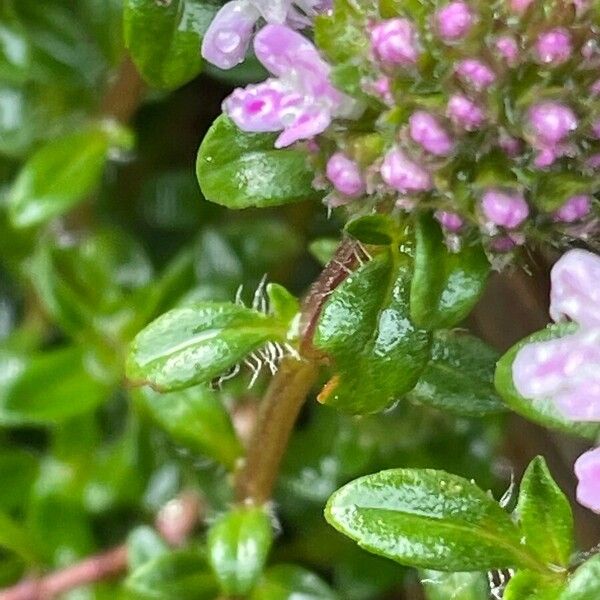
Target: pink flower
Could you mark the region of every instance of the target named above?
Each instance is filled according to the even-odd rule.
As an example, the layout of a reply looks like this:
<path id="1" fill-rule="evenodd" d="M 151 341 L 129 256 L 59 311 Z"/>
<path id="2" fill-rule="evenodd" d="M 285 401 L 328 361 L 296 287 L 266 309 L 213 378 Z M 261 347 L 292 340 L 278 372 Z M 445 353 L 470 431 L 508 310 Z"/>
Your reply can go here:
<path id="1" fill-rule="evenodd" d="M 534 0 L 509 0 L 510 7 L 513 11 L 518 12 L 523 12 L 527 10 L 527 9 Z"/>
<path id="2" fill-rule="evenodd" d="M 423 192 L 432 188 L 432 180 L 430 174 L 419 164 L 409 159 L 403 151 L 398 148 L 392 148 L 385 156 L 381 169 L 381 174 L 384 182 L 396 190 L 404 194 Z"/>
<path id="3" fill-rule="evenodd" d="M 578 121 L 574 112 L 567 106 L 558 102 L 546 101 L 532 106 L 529 110 L 528 115 L 529 123 L 535 135 L 537 141 L 548 146 L 554 146 L 565 138 L 578 127 Z"/>
<path id="4" fill-rule="evenodd" d="M 449 100 L 447 108 L 447 115 L 454 124 L 463 129 L 470 131 L 478 129 L 485 122 L 485 115 L 482 108 L 478 104 L 461 94 L 455 94 Z"/>
<path id="5" fill-rule="evenodd" d="M 456 68 L 456 72 L 461 79 L 479 91 L 484 90 L 494 83 L 496 76 L 490 67 L 483 62 L 477 59 L 465 59 L 458 63 Z"/>
<path id="6" fill-rule="evenodd" d="M 498 52 L 505 60 L 509 66 L 513 66 L 517 64 L 519 55 L 519 49 L 517 41 L 513 38 L 509 36 L 502 36 L 496 40 L 495 47 Z"/>
<path id="7" fill-rule="evenodd" d="M 443 211 L 436 211 L 434 215 L 435 217 L 445 230 L 454 233 L 458 232 L 463 226 L 464 222 L 462 218 L 457 214 L 453 212 Z"/>
<path id="8" fill-rule="evenodd" d="M 507 229 L 515 229 L 525 221 L 529 214 L 529 207 L 523 195 L 517 192 L 507 192 L 496 189 L 490 189 L 483 194 L 481 202 L 481 208 L 486 218 L 495 225 L 503 227 Z"/>
<path id="9" fill-rule="evenodd" d="M 257 58 L 275 76 L 259 84 L 236 90 L 224 101 L 223 109 L 242 131 L 269 132 L 283 131 L 274 144 L 278 148 L 285 147 L 301 139 L 309 139 L 323 132 L 329 125 L 333 117 L 351 118 L 356 115 L 357 106 L 355 102 L 334 88 L 329 81 L 330 67 L 320 56 L 313 44 L 305 37 L 283 25 L 267 25 L 256 35 L 254 47 Z"/>
<path id="10" fill-rule="evenodd" d="M 558 65 L 563 63 L 571 57 L 573 49 L 572 47 L 571 36 L 568 30 L 559 27 L 543 33 L 539 35 L 535 45 L 535 50 L 538 58 L 542 63 Z"/>
<path id="11" fill-rule="evenodd" d="M 421 145 L 424 149 L 433 154 L 439 156 L 447 156 L 452 150 L 454 145 L 452 139 L 434 116 L 425 111 L 416 111 L 409 119 L 409 125 L 410 137 L 417 143 Z"/>
<path id="12" fill-rule="evenodd" d="M 326 170 L 327 177 L 334 186 L 337 191 L 349 197 L 356 197 L 361 195 L 365 191 L 365 186 L 363 178 L 357 163 L 350 159 L 341 152 L 337 152 L 330 157 L 327 163 Z"/>
<path id="13" fill-rule="evenodd" d="M 435 17 L 436 26 L 439 33 L 442 38 L 447 41 L 454 41 L 462 38 L 466 36 L 470 30 L 474 22 L 474 16 L 468 4 L 460 0 L 451 2 L 436 12 Z"/>
<path id="14" fill-rule="evenodd" d="M 207 61 L 222 69 L 230 69 L 243 61 L 246 55 L 256 23 L 262 18 L 268 23 L 285 24 L 298 29 L 305 27 L 311 23 L 311 18 L 330 7 L 331 2 L 324 2 L 317 0 L 232 0 L 224 5 L 214 17 L 203 38 L 202 55 Z"/>
<path id="15" fill-rule="evenodd" d="M 600 513 L 600 448 L 596 448 L 585 453 L 578 458 L 575 464 L 574 470 L 579 482 L 577 489 L 577 499 L 580 504 L 588 508 L 594 512 Z"/>
<path id="16" fill-rule="evenodd" d="M 380 60 L 389 64 L 402 65 L 412 65 L 418 60 L 419 52 L 417 33 L 413 25 L 408 19 L 400 18 L 396 18 L 383 21 L 375 25 L 371 30 L 371 43 L 375 56 Z"/>
<path id="17" fill-rule="evenodd" d="M 587 216 L 591 209 L 592 198 L 587 195 L 577 195 L 568 199 L 553 215 L 556 222 L 572 223 L 580 220 Z"/>

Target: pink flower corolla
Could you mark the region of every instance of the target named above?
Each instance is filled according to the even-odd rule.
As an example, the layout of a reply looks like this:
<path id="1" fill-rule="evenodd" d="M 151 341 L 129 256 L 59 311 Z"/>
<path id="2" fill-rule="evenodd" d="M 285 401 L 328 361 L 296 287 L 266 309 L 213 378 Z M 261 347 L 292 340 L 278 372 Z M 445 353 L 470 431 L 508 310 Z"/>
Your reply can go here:
<path id="1" fill-rule="evenodd" d="M 388 185 L 397 191 L 404 194 L 417 193 L 427 191 L 432 187 L 432 179 L 430 174 L 422 166 L 408 158 L 406 154 L 398 148 L 392 148 L 385 156 L 380 170 L 382 178 Z"/>
<path id="2" fill-rule="evenodd" d="M 495 45 L 496 50 L 504 59 L 509 66 L 513 66 L 517 64 L 519 56 L 519 47 L 517 41 L 513 37 L 507 36 L 502 36 L 496 40 Z"/>
<path id="3" fill-rule="evenodd" d="M 579 123 L 577 117 L 571 108 L 564 104 L 553 101 L 545 101 L 534 105 L 528 110 L 528 124 L 532 134 L 532 145 L 540 151 L 534 161 L 535 165 L 542 168 L 549 166 L 560 156 L 564 154 L 569 149 L 562 142 L 573 132 L 577 129 Z"/>
<path id="4" fill-rule="evenodd" d="M 337 191 L 349 197 L 356 197 L 361 195 L 365 190 L 365 184 L 359 167 L 356 163 L 341 152 L 337 152 L 330 157 L 326 166 L 326 175 Z"/>
<path id="5" fill-rule="evenodd" d="M 523 195 L 517 192 L 508 192 L 496 189 L 489 189 L 483 195 L 481 201 L 481 208 L 484 215 L 492 224 L 503 227 L 507 229 L 515 229 L 525 221 L 529 214 L 529 207 Z"/>
<path id="6" fill-rule="evenodd" d="M 268 79 L 264 82 L 235 90 L 224 102 L 223 109 L 241 130 L 252 132 L 282 132 L 275 142 L 277 148 L 285 147 L 301 139 L 309 139 L 323 132 L 329 125 L 333 117 L 350 118 L 356 116 L 357 106 L 356 102 L 335 89 L 329 81 L 330 66 L 321 58 L 316 48 L 307 38 L 283 25 L 270 25 L 264 27 L 255 37 L 254 48 L 257 58 L 275 77 Z"/>
<path id="7" fill-rule="evenodd" d="M 462 38 L 468 34 L 474 22 L 474 16 L 471 9 L 467 3 L 461 0 L 457 0 L 449 3 L 438 10 L 435 15 L 436 26 L 441 38 L 447 41 L 454 41 Z"/>
<path id="8" fill-rule="evenodd" d="M 538 60 L 543 63 L 556 65 L 561 64 L 568 60 L 571 56 L 573 51 L 570 32 L 564 28 L 560 27 L 541 33 L 538 37 L 535 44 L 535 50 Z"/>
<path id="9" fill-rule="evenodd" d="M 455 94 L 449 100 L 447 107 L 447 115 L 455 125 L 467 131 L 472 131 L 477 129 L 482 126 L 485 120 L 485 115 L 483 110 L 478 104 L 462 94 Z"/>
<path id="10" fill-rule="evenodd" d="M 579 457 L 575 463 L 574 470 L 579 482 L 577 489 L 577 500 L 582 505 L 597 513 L 600 513 L 600 448 L 595 448 L 585 453 Z"/>
<path id="11" fill-rule="evenodd" d="M 262 18 L 268 23 L 283 24 L 298 29 L 308 26 L 315 15 L 331 7 L 331 0 L 232 0 L 224 5 L 215 16 L 204 36 L 202 47 L 202 56 L 209 62 L 222 69 L 230 69 L 243 61 L 246 55 L 256 23 Z"/>
<path id="12" fill-rule="evenodd" d="M 413 24 L 408 19 L 400 18 L 394 18 L 377 23 L 371 30 L 371 45 L 376 58 L 383 62 L 395 65 L 410 65 L 415 64 L 419 56 L 419 48 L 417 32 Z"/>
<path id="13" fill-rule="evenodd" d="M 453 140 L 435 117 L 426 111 L 416 111 L 409 117 L 409 130 L 411 138 L 429 152 L 437 156 L 446 156 L 451 152 L 454 146 Z"/>
<path id="14" fill-rule="evenodd" d="M 590 196 L 583 194 L 579 195 L 573 196 L 566 201 L 553 215 L 556 222 L 573 223 L 582 219 L 590 213 L 592 202 L 592 200 Z"/>
<path id="15" fill-rule="evenodd" d="M 526 11 L 529 7 L 533 0 L 509 0 L 509 5 L 512 10 L 516 12 L 522 12 Z"/>
<path id="16" fill-rule="evenodd" d="M 446 231 L 453 233 L 457 232 L 463 227 L 464 223 L 463 219 L 457 214 L 453 212 L 445 211 L 436 211 L 434 215 L 436 219 Z"/>
<path id="17" fill-rule="evenodd" d="M 456 68 L 456 72 L 459 77 L 478 91 L 484 90 L 494 83 L 496 76 L 493 70 L 484 62 L 477 59 L 466 59 L 459 62 Z"/>

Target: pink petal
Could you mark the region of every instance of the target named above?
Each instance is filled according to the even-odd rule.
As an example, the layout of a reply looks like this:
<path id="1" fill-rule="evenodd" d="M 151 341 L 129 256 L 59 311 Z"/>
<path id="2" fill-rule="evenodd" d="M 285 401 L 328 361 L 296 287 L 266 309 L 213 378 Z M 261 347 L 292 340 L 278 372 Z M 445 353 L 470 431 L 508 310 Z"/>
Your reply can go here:
<path id="1" fill-rule="evenodd" d="M 579 503 L 584 506 L 597 513 L 600 513 L 600 448 L 596 448 L 581 455 L 576 461 L 574 470 L 579 482 L 577 489 L 577 498 Z"/>

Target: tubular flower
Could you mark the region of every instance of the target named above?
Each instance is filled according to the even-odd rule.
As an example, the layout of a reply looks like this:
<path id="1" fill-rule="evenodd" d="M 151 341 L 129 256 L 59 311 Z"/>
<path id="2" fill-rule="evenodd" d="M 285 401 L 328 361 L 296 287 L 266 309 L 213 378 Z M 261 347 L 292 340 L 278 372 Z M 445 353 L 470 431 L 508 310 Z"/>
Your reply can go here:
<path id="1" fill-rule="evenodd" d="M 249 47 L 254 29 L 258 21 L 262 18 L 268 23 L 285 24 L 296 29 L 304 28 L 310 24 L 313 17 L 320 12 L 331 8 L 331 1 L 312 0 L 234 0 L 225 4 L 216 15 L 205 34 L 202 47 L 202 56 L 209 62 L 222 69 L 230 69 L 243 61 Z"/>
<path id="2" fill-rule="evenodd" d="M 600 257 L 584 250 L 571 250 L 558 261 L 552 271 L 552 282 L 550 314 L 555 321 L 567 319 L 580 326 L 576 332 L 560 338 L 525 345 L 518 353 L 513 364 L 513 382 L 519 394 L 528 399 L 550 400 L 564 417 L 570 420 L 600 422 L 600 288 L 597 284 L 600 273 Z M 574 469 L 579 479 L 578 498 L 581 503 L 595 511 L 600 513 L 600 447 L 579 457 Z"/>

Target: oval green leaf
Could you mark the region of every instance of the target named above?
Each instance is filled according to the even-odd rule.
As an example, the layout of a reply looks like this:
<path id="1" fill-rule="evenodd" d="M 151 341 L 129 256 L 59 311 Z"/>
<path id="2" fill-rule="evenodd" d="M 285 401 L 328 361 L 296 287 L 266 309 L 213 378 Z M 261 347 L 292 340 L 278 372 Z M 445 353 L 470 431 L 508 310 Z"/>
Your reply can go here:
<path id="1" fill-rule="evenodd" d="M 559 600 L 590 600 L 600 598 L 600 554 L 597 554 L 578 567 L 574 574 L 573 574 Z"/>

